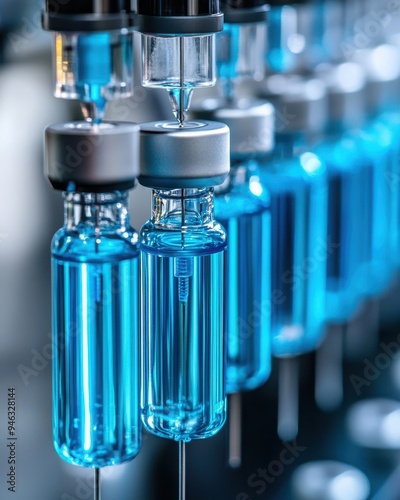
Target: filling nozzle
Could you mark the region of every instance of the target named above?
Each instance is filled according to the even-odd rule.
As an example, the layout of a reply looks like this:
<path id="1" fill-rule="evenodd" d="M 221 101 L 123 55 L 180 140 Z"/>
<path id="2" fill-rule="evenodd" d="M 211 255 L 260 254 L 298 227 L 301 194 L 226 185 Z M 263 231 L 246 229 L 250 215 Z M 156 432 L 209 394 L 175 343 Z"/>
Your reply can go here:
<path id="1" fill-rule="evenodd" d="M 132 94 L 133 84 L 133 33 L 131 29 L 132 20 L 123 0 L 112 2 L 99 2 L 95 0 L 87 0 L 83 2 L 62 2 L 56 13 L 48 0 L 42 15 L 43 28 L 54 33 L 53 65 L 56 83 L 54 93 L 56 97 L 81 101 L 84 118 L 88 123 L 100 123 L 104 115 L 106 104 L 110 100 L 128 97 Z"/>
<path id="2" fill-rule="evenodd" d="M 220 11 L 220 4 L 219 0 L 206 1 L 188 0 L 148 2 L 147 0 L 138 0 L 134 12 L 138 32 L 142 32 L 142 84 L 146 87 L 167 89 L 174 114 L 180 127 L 184 127 L 185 115 L 189 109 L 193 88 L 214 86 L 215 80 L 215 33 L 221 31 L 223 26 L 223 15 Z"/>
<path id="3" fill-rule="evenodd" d="M 222 0 L 222 7 L 225 22 L 223 31 L 217 35 L 217 69 L 218 77 L 223 96 L 227 102 L 235 101 L 236 87 L 237 83 L 245 79 L 260 80 L 264 77 L 265 69 L 265 58 L 267 27 L 267 17 L 269 8 L 264 0 L 244 0 L 239 3 L 232 0 Z"/>
<path id="4" fill-rule="evenodd" d="M 167 89 L 173 112 L 180 126 L 184 125 L 185 117 L 190 105 L 192 93 L 195 88 L 213 86 L 215 82 L 215 34 L 190 35 L 164 36 L 146 34 L 142 35 L 142 86 L 153 88 L 162 88 Z"/>
<path id="5" fill-rule="evenodd" d="M 103 121 L 105 110 L 105 105 L 99 105 L 95 102 L 91 102 L 81 101 L 80 104 L 84 120 L 88 123 L 94 125 L 92 126 L 99 125 Z"/>
<path id="6" fill-rule="evenodd" d="M 178 121 L 180 127 L 184 126 L 185 115 L 189 109 L 193 88 L 191 87 L 185 87 L 185 41 L 184 37 L 179 37 L 179 63 L 180 67 L 179 69 L 180 73 L 179 80 L 179 95 L 174 88 L 169 90 L 169 96 L 173 111 L 175 116 Z"/>

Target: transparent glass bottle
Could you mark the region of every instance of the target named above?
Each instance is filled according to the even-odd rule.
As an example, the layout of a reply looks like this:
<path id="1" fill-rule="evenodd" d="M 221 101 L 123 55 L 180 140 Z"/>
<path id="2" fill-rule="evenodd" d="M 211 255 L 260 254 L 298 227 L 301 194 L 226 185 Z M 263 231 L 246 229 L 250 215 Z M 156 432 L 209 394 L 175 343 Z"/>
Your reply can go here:
<path id="1" fill-rule="evenodd" d="M 354 59 L 365 67 L 367 77 L 365 107 L 368 119 L 362 130 L 363 136 L 360 154 L 364 156 L 365 165 L 364 170 L 366 186 L 364 193 L 364 209 L 370 222 L 369 232 L 366 236 L 367 260 L 366 269 L 361 282 L 362 292 L 369 298 L 376 298 L 389 291 L 395 276 L 397 243 L 399 239 L 398 214 L 398 204 L 399 198 L 396 180 L 398 169 L 398 141 L 399 119 L 397 111 L 399 102 L 398 95 L 398 87 L 400 79 L 400 63 L 397 46 L 381 43 L 375 47 L 358 51 L 354 55 Z"/>
<path id="2" fill-rule="evenodd" d="M 363 130 L 360 145 L 360 155 L 364 161 L 362 168 L 363 181 L 362 202 L 362 217 L 365 221 L 363 236 L 364 240 L 362 262 L 360 269 L 359 285 L 362 294 L 368 297 L 377 297 L 384 293 L 390 285 L 395 267 L 391 244 L 391 237 L 396 238 L 397 232 L 390 234 L 390 220 L 392 213 L 391 207 L 394 206 L 388 174 L 393 166 L 392 135 L 390 128 L 378 121 L 370 122 Z"/>
<path id="3" fill-rule="evenodd" d="M 55 350 L 53 365 L 53 435 L 56 451 L 66 462 L 87 467 L 100 467 L 117 464 L 133 459 L 138 454 L 141 443 L 141 428 L 139 403 L 139 257 L 137 234 L 129 225 L 127 192 L 93 193 L 65 192 L 65 225 L 55 234 L 52 244 L 53 334 Z"/>
<path id="4" fill-rule="evenodd" d="M 361 135 L 355 131 L 351 133 L 330 133 L 316 150 L 327 166 L 329 188 L 328 219 L 328 230 L 329 240 L 333 246 L 327 254 L 327 299 L 326 316 L 328 321 L 339 322 L 346 322 L 354 315 L 360 305 L 362 298 L 359 287 L 360 270 L 359 269 L 364 251 L 362 234 L 370 222 L 366 220 L 362 224 L 359 217 L 367 218 L 360 214 L 363 186 L 363 160 L 359 153 L 361 146 Z"/>
<path id="5" fill-rule="evenodd" d="M 390 210 L 389 233 L 389 238 L 391 253 L 391 259 L 394 263 L 396 268 L 400 269 L 400 178 L 400 112 L 395 111 L 386 111 L 380 115 L 379 122 L 384 124 L 384 126 L 389 128 L 391 137 L 391 149 L 386 166 L 384 174 L 385 180 L 390 191 Z"/>
<path id="6" fill-rule="evenodd" d="M 364 167 L 367 161 L 362 151 L 363 136 L 362 128 L 365 123 L 364 105 L 366 76 L 363 67 L 358 64 L 346 62 L 342 64 L 320 66 L 318 74 L 326 84 L 328 89 L 329 119 L 326 124 L 323 139 L 316 149 L 317 154 L 322 158 L 327 168 L 329 189 L 328 218 L 328 232 L 329 238 L 336 248 L 329 252 L 327 262 L 327 322 L 344 324 L 353 319 L 363 300 L 359 284 L 361 272 L 365 272 L 364 258 L 366 241 L 364 237 L 372 223 L 363 209 L 364 183 Z"/>
<path id="7" fill-rule="evenodd" d="M 323 338 L 325 320 L 326 286 L 326 269 L 328 254 L 332 250 L 327 235 L 327 215 L 328 189 L 325 165 L 317 155 L 307 150 L 305 134 L 300 133 L 277 133 L 274 155 L 263 165 L 261 179 L 270 192 L 271 222 L 271 233 L 273 237 L 271 248 L 271 291 L 272 353 L 276 356 L 293 356 L 315 349 Z"/>
<path id="8" fill-rule="evenodd" d="M 223 334 L 224 266 L 224 255 L 226 247 L 226 235 L 224 229 L 214 220 L 213 189 L 190 189 L 153 190 L 153 218 L 143 226 L 140 235 L 142 275 L 142 325 L 143 347 L 142 373 L 143 379 L 142 405 L 143 421 L 147 429 L 158 436 L 182 441 L 210 437 L 224 425 L 226 410 L 224 365 L 225 361 L 225 343 Z"/>
<path id="9" fill-rule="evenodd" d="M 271 370 L 270 353 L 270 299 L 269 261 L 268 256 L 270 252 L 269 243 L 270 226 L 269 193 L 260 181 L 260 168 L 258 162 L 250 158 L 246 160 L 232 160 L 230 176 L 221 187 L 216 188 L 215 210 L 217 218 L 227 230 L 229 242 L 225 264 L 225 288 L 226 292 L 225 317 L 224 321 L 228 347 L 227 374 L 227 392 L 232 393 L 253 389 L 263 384 L 268 378 Z"/>

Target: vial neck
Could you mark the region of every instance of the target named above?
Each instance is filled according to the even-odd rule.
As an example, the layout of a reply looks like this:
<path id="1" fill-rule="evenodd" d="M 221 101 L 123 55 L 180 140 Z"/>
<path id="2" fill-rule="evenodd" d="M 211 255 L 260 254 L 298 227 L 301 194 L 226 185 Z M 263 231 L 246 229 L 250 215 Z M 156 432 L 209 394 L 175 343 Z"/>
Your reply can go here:
<path id="1" fill-rule="evenodd" d="M 298 155 L 305 151 L 313 146 L 316 141 L 316 138 L 313 138 L 304 132 L 293 132 L 291 133 L 277 133 L 275 139 L 274 156 L 280 158 L 290 158 Z"/>
<path id="2" fill-rule="evenodd" d="M 326 136 L 329 138 L 334 138 L 339 136 L 343 133 L 345 132 L 346 128 L 344 120 L 338 119 L 333 119 L 335 120 L 330 120 L 326 128 Z"/>
<path id="3" fill-rule="evenodd" d="M 201 189 L 194 189 L 157 190 L 153 190 L 153 198 L 152 221 L 155 225 L 163 229 L 178 230 L 182 229 L 187 230 L 199 228 L 210 225 L 214 220 L 214 209 L 213 188 Z"/>
<path id="4" fill-rule="evenodd" d="M 124 231 L 129 225 L 128 192 L 122 192 L 100 193 L 80 193 L 74 192 L 68 193 L 64 193 L 64 222 L 66 227 L 71 231 L 100 232 L 109 232 Z"/>
<path id="5" fill-rule="evenodd" d="M 223 184 L 216 186 L 215 190 L 215 194 L 218 195 L 222 194 L 232 189 L 237 188 L 248 185 L 251 179 L 257 172 L 259 168 L 259 164 L 256 158 L 239 158 L 231 157 L 231 165 L 230 172 Z"/>

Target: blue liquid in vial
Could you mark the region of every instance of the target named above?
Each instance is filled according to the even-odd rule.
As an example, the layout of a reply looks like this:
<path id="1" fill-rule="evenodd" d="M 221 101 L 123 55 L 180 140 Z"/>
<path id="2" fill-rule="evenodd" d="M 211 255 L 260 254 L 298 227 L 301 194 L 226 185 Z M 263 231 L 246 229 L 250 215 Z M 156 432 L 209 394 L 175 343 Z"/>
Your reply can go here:
<path id="1" fill-rule="evenodd" d="M 359 156 L 359 139 L 343 136 L 334 140 L 327 140 L 316 150 L 327 166 L 329 187 L 328 218 L 328 238 L 334 245 L 327 254 L 327 321 L 344 322 L 350 319 L 355 313 L 361 302 L 361 295 L 359 291 L 357 282 L 360 263 L 366 247 L 361 234 L 366 235 L 371 221 L 360 221 L 360 216 L 365 217 L 365 214 L 361 212 L 362 208 L 361 198 L 366 191 L 363 179 L 362 161 Z"/>
<path id="2" fill-rule="evenodd" d="M 215 209 L 216 217 L 227 230 L 228 238 L 228 246 L 225 264 L 225 286 L 226 295 L 224 313 L 224 322 L 227 341 L 227 366 L 226 385 L 228 394 L 258 388 L 268 379 L 271 369 L 271 348 L 270 343 L 271 325 L 270 280 L 269 276 L 270 266 L 270 227 L 269 194 L 259 180 L 256 170 L 249 174 L 249 183 L 230 186 L 229 190 L 215 195 Z"/>
<path id="3" fill-rule="evenodd" d="M 103 238 L 100 246 L 101 252 L 96 253 L 94 239 L 74 238 L 63 229 L 56 234 L 53 243 L 52 271 L 53 275 L 53 336 L 56 356 L 53 361 L 53 434 L 56 451 L 66 462 L 87 467 L 100 467 L 117 464 L 133 459 L 138 454 L 141 443 L 141 428 L 139 404 L 139 303 L 138 249 L 122 239 Z"/>
<path id="4" fill-rule="evenodd" d="M 391 257 L 396 268 L 400 269 L 400 113 L 396 112 L 385 112 L 380 115 L 378 121 L 390 129 L 391 135 L 391 139 L 390 152 L 384 175 L 390 191 L 390 200 L 389 243 L 391 250 Z"/>
<path id="5" fill-rule="evenodd" d="M 363 247 L 363 254 L 360 267 L 359 287 L 362 293 L 368 297 L 380 296 L 389 287 L 393 274 L 394 266 L 390 242 L 390 229 L 391 207 L 392 202 L 390 186 L 387 176 L 388 168 L 391 168 L 391 134 L 389 129 L 376 121 L 363 130 L 363 139 L 360 145 L 360 154 L 363 158 L 364 163 L 362 167 L 362 191 L 361 195 L 362 201 L 360 213 L 361 234 L 364 242 Z"/>
<path id="6" fill-rule="evenodd" d="M 262 182 L 269 188 L 271 197 L 271 260 L 272 354 L 276 356 L 294 356 L 315 349 L 321 341 L 324 331 L 326 299 L 326 273 L 327 257 L 332 244 L 327 237 L 327 211 L 328 191 L 324 165 L 317 155 L 306 151 L 298 158 L 282 157 L 276 156 L 265 165 L 262 175 Z M 291 148 L 289 143 L 284 148 L 288 147 L 287 155 Z"/>
<path id="7" fill-rule="evenodd" d="M 226 243 L 219 235 L 215 238 L 209 236 L 185 235 L 186 250 L 180 249 L 181 237 L 179 233 L 165 234 L 146 238 L 151 245 L 141 244 L 142 285 L 143 377 L 143 396 L 142 407 L 144 424 L 149 431 L 161 437 L 186 441 L 213 436 L 223 425 L 226 417 L 225 376 L 224 372 L 225 352 L 223 329 L 223 272 Z"/>

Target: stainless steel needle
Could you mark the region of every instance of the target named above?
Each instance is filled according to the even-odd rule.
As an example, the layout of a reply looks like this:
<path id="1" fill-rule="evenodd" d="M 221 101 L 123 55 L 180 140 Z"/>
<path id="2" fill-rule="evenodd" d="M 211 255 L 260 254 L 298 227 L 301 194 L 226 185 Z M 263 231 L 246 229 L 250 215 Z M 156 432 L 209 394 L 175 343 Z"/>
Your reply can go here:
<path id="1" fill-rule="evenodd" d="M 94 471 L 94 500 L 101 500 L 101 481 L 100 468 L 95 468 Z"/>
<path id="2" fill-rule="evenodd" d="M 181 440 L 179 442 L 179 500 L 185 500 L 186 496 L 186 456 L 185 441 Z"/>
<path id="3" fill-rule="evenodd" d="M 241 446 L 242 430 L 241 415 L 242 411 L 241 402 L 241 393 L 236 393 L 229 396 L 229 466 L 232 468 L 237 468 L 241 466 L 242 457 Z"/>

